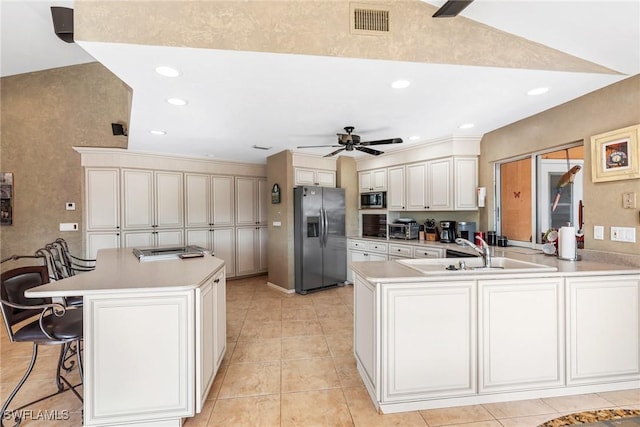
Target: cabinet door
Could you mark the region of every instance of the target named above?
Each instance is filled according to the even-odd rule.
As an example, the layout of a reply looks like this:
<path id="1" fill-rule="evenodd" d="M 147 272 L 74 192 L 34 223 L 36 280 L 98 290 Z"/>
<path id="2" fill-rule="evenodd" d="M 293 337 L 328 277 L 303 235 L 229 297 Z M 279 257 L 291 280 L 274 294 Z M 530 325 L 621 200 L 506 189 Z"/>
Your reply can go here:
<path id="1" fill-rule="evenodd" d="M 210 198 L 211 192 L 211 181 L 209 175 L 199 174 L 185 174 L 185 187 L 186 227 L 209 227 L 211 222 L 211 216 L 210 212 L 211 202 Z"/>
<path id="2" fill-rule="evenodd" d="M 211 237 L 212 231 L 208 228 L 204 229 L 185 229 L 185 241 L 187 245 L 196 245 L 204 248 L 209 250 L 213 250 L 213 246 L 211 241 Z"/>
<path id="3" fill-rule="evenodd" d="M 141 248 L 146 247 L 155 247 L 155 236 L 154 231 L 150 230 L 145 231 L 124 231 L 122 234 L 122 247 L 137 247 Z"/>
<path id="4" fill-rule="evenodd" d="M 453 210 L 453 166 L 451 158 L 444 159 L 431 161 L 427 162 L 427 185 L 428 203 L 427 205 L 429 210 Z"/>
<path id="5" fill-rule="evenodd" d="M 407 177 L 406 182 L 407 195 L 406 208 L 408 210 L 424 210 L 428 208 L 426 185 L 426 173 L 427 167 L 425 163 L 421 163 L 417 164 L 406 165 L 406 173 Z"/>
<path id="6" fill-rule="evenodd" d="M 85 258 L 90 259 L 95 259 L 98 251 L 101 249 L 120 248 L 120 232 L 88 232 L 86 235 L 86 245 Z"/>
<path id="7" fill-rule="evenodd" d="M 217 276 L 202 287 L 196 289 L 196 335 L 198 338 L 196 341 L 196 376 L 196 405 L 195 412 L 200 413 L 214 380 L 216 368 L 215 361 L 215 343 L 216 293 L 214 280 L 218 278 Z"/>
<path id="8" fill-rule="evenodd" d="M 122 176 L 123 186 L 122 191 L 123 221 L 122 225 L 124 229 L 139 229 L 150 228 L 155 225 L 153 213 L 154 200 L 153 199 L 153 171 L 147 170 L 122 170 Z"/>
<path id="9" fill-rule="evenodd" d="M 568 385 L 607 383 L 617 381 L 640 379 L 640 309 L 640 276 L 636 275 L 602 277 L 566 278 L 567 293 L 568 327 L 567 347 L 568 355 Z"/>
<path id="10" fill-rule="evenodd" d="M 381 388 L 383 395 L 382 399 L 388 402 L 437 397 L 474 395 L 476 391 L 476 315 L 475 280 L 425 284 L 410 283 L 382 289 L 380 313 L 382 359 L 381 366 L 386 367 L 382 372 Z"/>
<path id="11" fill-rule="evenodd" d="M 390 210 L 405 210 L 405 167 L 403 166 L 390 168 L 388 170 L 388 178 L 387 207 Z"/>
<path id="12" fill-rule="evenodd" d="M 376 317 L 377 319 L 376 306 L 376 299 L 375 288 L 357 275 L 354 281 L 354 351 L 357 362 L 362 367 L 371 386 L 374 390 L 377 385 L 376 357 L 378 353 L 377 349 L 378 339 Z"/>
<path id="13" fill-rule="evenodd" d="M 257 241 L 258 249 L 258 268 L 259 272 L 266 272 L 268 269 L 268 227 L 260 227 L 257 229 L 257 233 L 258 243 Z"/>
<path id="14" fill-rule="evenodd" d="M 360 193 L 364 193 L 369 192 L 373 190 L 372 175 L 372 171 L 365 171 L 363 172 L 359 172 L 359 191 Z"/>
<path id="15" fill-rule="evenodd" d="M 183 230 L 161 230 L 155 231 L 155 246 L 161 247 L 164 246 L 182 246 L 184 241 L 184 235 Z"/>
<path id="16" fill-rule="evenodd" d="M 378 170 L 371 171 L 371 180 L 373 191 L 387 191 L 387 169 L 380 169 Z"/>
<path id="17" fill-rule="evenodd" d="M 217 228 L 212 231 L 213 236 L 212 243 L 212 248 L 216 257 L 225 261 L 226 274 L 229 278 L 235 276 L 236 272 L 235 266 L 236 264 L 235 255 L 236 251 L 235 242 L 235 232 L 233 228 Z"/>
<path id="18" fill-rule="evenodd" d="M 317 170 L 316 173 L 316 179 L 317 185 L 325 187 L 336 187 L 336 171 L 321 170 Z"/>
<path id="19" fill-rule="evenodd" d="M 114 230 L 119 229 L 120 224 L 119 220 L 120 190 L 119 169 L 86 169 L 85 181 L 86 183 L 85 191 L 86 205 L 86 227 L 87 231 L 101 230 Z"/>
<path id="20" fill-rule="evenodd" d="M 234 177 L 230 176 L 214 176 L 211 178 L 212 186 L 212 214 L 211 223 L 215 226 L 234 226 L 234 209 L 235 205 L 234 196 Z"/>
<path id="21" fill-rule="evenodd" d="M 244 227 L 242 228 L 236 228 L 236 273 L 238 276 L 257 273 L 258 269 L 257 264 L 256 227 Z"/>
<path id="22" fill-rule="evenodd" d="M 263 178 L 259 178 L 257 181 L 257 224 L 262 225 L 267 225 L 267 207 L 270 201 L 270 189 L 267 188 L 267 181 Z"/>
<path id="23" fill-rule="evenodd" d="M 155 174 L 155 186 L 154 190 L 155 206 L 155 225 L 160 228 L 175 228 L 182 227 L 184 223 L 183 216 L 183 174 L 179 172 L 173 172 L 157 171 Z"/>
<path id="24" fill-rule="evenodd" d="M 474 158 L 454 158 L 455 181 L 454 185 L 455 191 L 455 210 L 477 210 L 477 204 L 478 160 L 475 156 Z"/>
<path id="25" fill-rule="evenodd" d="M 305 185 L 312 186 L 316 185 L 315 176 L 315 171 L 310 169 L 295 168 L 295 185 L 298 186 Z"/>
<path id="26" fill-rule="evenodd" d="M 226 278 L 225 269 L 222 270 L 214 280 L 214 307 L 215 311 L 214 324 L 214 342 L 213 351 L 215 366 L 215 370 L 217 371 L 221 364 L 226 351 L 226 344 L 227 340 L 226 331 Z"/>
<path id="27" fill-rule="evenodd" d="M 413 254 L 414 258 L 441 258 L 445 257 L 445 249 L 433 248 L 428 248 L 414 247 L 414 252 Z"/>
<path id="28" fill-rule="evenodd" d="M 479 342 L 480 362 L 479 389 L 481 393 L 561 386 L 564 382 L 564 295 L 562 278 L 521 279 L 489 280 L 479 281 Z"/>
<path id="29" fill-rule="evenodd" d="M 255 178 L 237 177 L 236 180 L 236 225 L 255 225 L 257 222 L 257 208 L 258 204 L 257 195 L 257 181 Z"/>

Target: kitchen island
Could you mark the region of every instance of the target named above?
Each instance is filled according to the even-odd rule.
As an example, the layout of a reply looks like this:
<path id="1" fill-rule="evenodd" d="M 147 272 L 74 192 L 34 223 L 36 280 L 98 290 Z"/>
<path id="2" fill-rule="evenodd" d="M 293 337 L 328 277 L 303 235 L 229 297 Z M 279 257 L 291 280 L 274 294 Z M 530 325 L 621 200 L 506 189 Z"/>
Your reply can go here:
<path id="1" fill-rule="evenodd" d="M 208 254 L 201 257 L 186 259 L 175 258 L 144 262 L 139 261 L 130 248 L 99 250 L 95 270 L 31 289 L 25 295 L 29 297 L 58 297 L 83 296 L 84 348 L 83 418 L 85 426 L 116 426 L 179 427 L 184 419 L 200 412 L 226 350 L 226 286 L 224 261 Z"/>
<path id="2" fill-rule="evenodd" d="M 460 259 L 440 260 L 436 259 L 360 262 L 351 262 L 354 280 L 354 349 L 358 370 L 375 405 L 383 413 L 638 388 L 640 384 L 640 269 L 594 262 L 561 261 L 532 251 L 531 255 L 500 253 L 498 258 L 505 269 L 445 270 L 449 264 L 459 269 Z"/>

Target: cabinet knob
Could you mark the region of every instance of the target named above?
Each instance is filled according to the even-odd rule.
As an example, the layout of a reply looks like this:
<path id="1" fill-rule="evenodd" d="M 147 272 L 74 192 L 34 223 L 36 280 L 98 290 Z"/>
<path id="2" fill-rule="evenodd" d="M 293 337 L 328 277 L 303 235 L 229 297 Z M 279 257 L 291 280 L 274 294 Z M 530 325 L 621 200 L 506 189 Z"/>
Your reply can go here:
<path id="1" fill-rule="evenodd" d="M 220 279 L 218 278 L 214 280 L 214 283 L 219 283 L 220 281 Z"/>

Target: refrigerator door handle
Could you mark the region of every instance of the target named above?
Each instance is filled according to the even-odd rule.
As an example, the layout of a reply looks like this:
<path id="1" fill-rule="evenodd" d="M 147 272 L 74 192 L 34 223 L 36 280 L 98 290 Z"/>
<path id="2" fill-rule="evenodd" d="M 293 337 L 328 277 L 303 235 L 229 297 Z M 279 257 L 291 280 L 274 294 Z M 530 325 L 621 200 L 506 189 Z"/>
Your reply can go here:
<path id="1" fill-rule="evenodd" d="M 321 207 L 319 210 L 319 242 L 321 247 L 324 247 L 325 225 L 323 209 Z"/>
<path id="2" fill-rule="evenodd" d="M 324 232 L 323 239 L 323 247 L 326 247 L 328 238 L 328 219 L 326 211 L 323 207 L 322 211 L 324 224 L 323 227 L 323 234 Z"/>

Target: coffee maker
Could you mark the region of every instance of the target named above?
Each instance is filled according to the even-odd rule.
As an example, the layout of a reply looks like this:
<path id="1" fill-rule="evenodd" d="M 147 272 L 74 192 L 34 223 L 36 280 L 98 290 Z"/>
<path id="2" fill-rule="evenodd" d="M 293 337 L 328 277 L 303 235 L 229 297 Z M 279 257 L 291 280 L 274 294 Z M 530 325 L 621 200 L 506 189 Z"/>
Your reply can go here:
<path id="1" fill-rule="evenodd" d="M 474 243 L 475 239 L 474 234 L 476 231 L 476 222 L 468 222 L 458 221 L 457 224 L 457 236 L 465 239 Z"/>
<path id="2" fill-rule="evenodd" d="M 456 236 L 456 221 L 440 221 L 440 241 L 444 243 L 451 243 L 455 242 Z"/>

